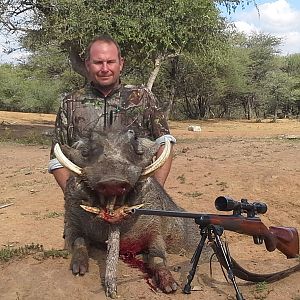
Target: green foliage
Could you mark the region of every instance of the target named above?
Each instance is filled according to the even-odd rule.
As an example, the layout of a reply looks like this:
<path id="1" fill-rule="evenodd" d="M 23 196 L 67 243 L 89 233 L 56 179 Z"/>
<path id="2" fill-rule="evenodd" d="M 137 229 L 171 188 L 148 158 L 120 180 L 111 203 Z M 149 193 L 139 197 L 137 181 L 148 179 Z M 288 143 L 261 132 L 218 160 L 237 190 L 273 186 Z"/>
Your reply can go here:
<path id="1" fill-rule="evenodd" d="M 281 40 L 275 37 L 268 34 L 258 33 L 260 34 L 254 34 L 248 38 L 246 45 L 247 49 L 249 49 L 249 56 L 251 60 L 249 67 L 249 75 L 252 82 L 257 83 L 264 79 L 267 72 L 271 70 L 274 66 L 274 62 L 273 58 L 278 52 L 278 47 L 281 43 Z"/>
<path id="2" fill-rule="evenodd" d="M 18 248 L 8 245 L 0 249 L 0 262 L 2 261 L 6 262 L 12 260 L 10 259 L 18 258 L 22 258 L 26 256 L 34 254 L 36 259 L 57 258 L 61 257 L 63 258 L 67 258 L 69 254 L 68 251 L 64 250 L 59 250 L 55 249 L 47 250 L 44 249 L 43 245 L 37 244 L 31 243 L 33 244 L 26 245 Z"/>
<path id="3" fill-rule="evenodd" d="M 284 69 L 289 75 L 300 76 L 300 53 L 296 54 L 288 55 L 285 59 L 285 64 Z"/>
<path id="4" fill-rule="evenodd" d="M 21 85 L 20 75 L 17 70 L 17 68 L 9 65 L 1 65 L 0 68 L 0 107 L 3 109 L 10 109 L 8 108 L 16 109 L 18 108 L 23 94 L 22 92 Z"/>
<path id="5" fill-rule="evenodd" d="M 4 261 L 6 262 L 13 258 L 17 257 L 21 257 L 34 253 L 38 252 L 43 250 L 43 246 L 38 244 L 29 244 L 31 245 L 26 245 L 23 247 L 15 248 L 8 245 L 3 248 L 0 249 L 0 261 Z"/>
<path id="6" fill-rule="evenodd" d="M 106 32 L 111 33 L 119 42 L 126 54 L 135 52 L 135 56 L 139 55 L 144 59 L 148 57 L 152 58 L 158 54 L 175 53 L 184 49 L 200 50 L 210 45 L 204 45 L 203 41 L 214 38 L 214 34 L 218 26 L 218 12 L 212 2 L 203 0 L 185 0 L 175 1 L 171 0 L 160 2 L 146 0 L 142 1 L 86 1 L 82 0 L 76 1 L 64 0 L 54 1 L 49 0 L 40 2 L 40 7 L 36 6 L 39 10 L 42 17 L 41 29 L 36 30 L 44 37 L 40 42 L 44 44 L 48 41 L 55 41 L 65 49 L 69 45 L 77 41 L 82 52 L 93 36 Z M 29 47 L 33 44 L 28 43 Z"/>
<path id="7" fill-rule="evenodd" d="M 268 100 L 267 105 L 269 112 L 273 113 L 276 120 L 278 109 L 280 108 L 284 110 L 288 111 L 294 101 L 292 100 L 291 93 L 292 82 L 288 74 L 280 70 L 272 71 L 266 74 L 266 78 L 264 82 L 265 89 L 267 93 Z"/>
<path id="8" fill-rule="evenodd" d="M 166 58 L 171 55 L 177 55 L 187 51 L 208 56 L 214 55 L 214 49 L 218 49 L 222 40 L 222 31 L 224 27 L 223 19 L 219 16 L 219 12 L 214 2 L 205 0 L 170 0 L 157 2 L 152 0 L 134 1 L 121 0 L 111 1 L 80 0 L 76 1 L 65 0 L 21 1 L 6 0 L 2 1 L 2 15 L 0 22 L 8 29 L 14 25 L 24 32 L 21 39 L 24 47 L 33 52 L 50 48 L 54 45 L 70 56 L 79 58 L 84 56 L 84 50 L 94 36 L 105 33 L 111 34 L 119 43 L 126 57 L 133 63 L 137 63 L 144 66 L 153 63 L 154 59 L 159 57 Z M 23 12 L 24 21 L 20 20 Z"/>
<path id="9" fill-rule="evenodd" d="M 46 136 L 35 131 L 27 131 L 25 135 L 18 137 L 12 130 L 8 129 L 1 134 L 0 139 L 0 143 L 3 142 L 11 142 L 28 145 L 45 145 L 50 146 L 52 142 L 52 140 L 51 136 Z"/>
<path id="10" fill-rule="evenodd" d="M 63 51 L 58 48 L 58 46 L 51 45 L 43 48 L 36 50 L 34 54 L 30 56 L 26 64 L 22 65 L 24 70 L 28 76 L 38 79 L 42 79 L 46 81 L 50 79 L 54 81 L 60 82 L 60 92 L 65 93 L 69 92 L 76 87 L 82 86 L 84 79 L 78 74 L 73 71 L 69 62 L 67 55 Z"/>
<path id="11" fill-rule="evenodd" d="M 37 79 L 33 77 L 27 77 L 27 73 L 23 71 L 21 66 L 9 66 L 4 65 L 0 66 L 1 73 L 0 78 L 1 82 L 0 89 L 0 109 L 5 110 L 11 110 L 29 112 L 43 112 L 48 113 L 56 110 L 58 102 L 58 96 L 61 88 L 60 84 L 61 83 L 54 79 Z"/>
<path id="12" fill-rule="evenodd" d="M 35 55 L 31 56 L 26 64 L 13 66 L 14 65 L 0 65 L 0 109 L 5 110 L 11 110 L 29 112 L 38 112 L 49 113 L 54 112 L 58 109 L 59 100 L 62 94 L 67 93 L 75 87 L 82 85 L 84 81 L 82 77 L 72 71 L 67 59 L 65 55 L 61 53 L 62 52 L 53 47 L 45 51 L 38 51 Z"/>
<path id="13" fill-rule="evenodd" d="M 286 57 L 285 61 L 285 65 L 283 69 L 289 76 L 291 78 L 292 82 L 292 89 L 291 91 L 292 99 L 297 103 L 299 112 L 300 112 L 300 54 L 294 54 Z"/>

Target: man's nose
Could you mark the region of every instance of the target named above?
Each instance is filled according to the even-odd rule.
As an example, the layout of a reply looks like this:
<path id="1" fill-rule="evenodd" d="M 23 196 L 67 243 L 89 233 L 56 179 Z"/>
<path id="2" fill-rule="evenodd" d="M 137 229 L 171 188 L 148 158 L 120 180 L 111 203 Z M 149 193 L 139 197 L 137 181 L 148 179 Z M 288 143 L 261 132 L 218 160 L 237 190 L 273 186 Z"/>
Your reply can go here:
<path id="1" fill-rule="evenodd" d="M 103 62 L 102 66 L 101 71 L 106 72 L 109 70 L 108 67 L 108 66 L 107 62 Z"/>

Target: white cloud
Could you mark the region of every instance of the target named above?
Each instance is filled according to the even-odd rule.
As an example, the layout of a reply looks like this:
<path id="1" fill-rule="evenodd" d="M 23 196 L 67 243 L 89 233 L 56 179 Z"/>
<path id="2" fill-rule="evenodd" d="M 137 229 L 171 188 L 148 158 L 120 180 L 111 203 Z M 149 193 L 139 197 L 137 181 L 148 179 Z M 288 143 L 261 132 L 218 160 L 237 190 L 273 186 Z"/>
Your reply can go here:
<path id="1" fill-rule="evenodd" d="M 246 22 L 242 21 L 236 21 L 235 23 L 234 21 L 235 26 L 239 32 L 240 31 L 246 33 L 248 35 L 249 35 L 254 32 L 258 32 L 258 28 L 255 26 L 253 25 L 255 24 L 250 24 Z"/>
<path id="2" fill-rule="evenodd" d="M 300 29 L 300 11 L 296 11 L 291 8 L 289 4 L 286 0 L 279 0 L 273 3 L 266 3 L 259 6 L 259 10 L 261 10 L 261 19 L 264 24 L 265 28 L 269 30 L 274 30 L 278 32 L 284 32 L 295 29 Z"/>
<path id="3" fill-rule="evenodd" d="M 280 0 L 274 1 L 270 0 L 268 3 L 258 4 L 258 11 L 254 6 L 249 10 L 234 14 L 231 16 L 237 29 L 247 34 L 251 34 L 253 32 L 259 32 L 268 33 L 274 36 L 282 38 L 283 43 L 281 47 L 282 54 L 300 53 L 300 9 L 292 8 L 288 0 Z"/>
<path id="4" fill-rule="evenodd" d="M 285 34 L 283 38 L 283 45 L 281 48 L 283 52 L 283 54 L 287 54 L 300 53 L 300 32 L 290 32 L 286 34 Z"/>

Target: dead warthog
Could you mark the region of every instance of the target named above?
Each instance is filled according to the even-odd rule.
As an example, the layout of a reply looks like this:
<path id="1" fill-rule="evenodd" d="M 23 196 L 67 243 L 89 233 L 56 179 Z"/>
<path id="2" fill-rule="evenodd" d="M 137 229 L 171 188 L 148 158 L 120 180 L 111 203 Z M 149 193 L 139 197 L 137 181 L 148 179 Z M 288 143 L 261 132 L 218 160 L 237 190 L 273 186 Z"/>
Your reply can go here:
<path id="1" fill-rule="evenodd" d="M 60 162 L 66 167 L 72 171 L 73 175 L 69 178 L 65 194 L 65 238 L 67 246 L 72 250 L 71 268 L 73 273 L 83 275 L 88 269 L 88 252 L 87 247 L 90 242 L 108 243 L 108 254 L 106 264 L 105 286 L 108 296 L 116 297 L 116 266 L 119 253 L 123 254 L 130 253 L 134 255 L 142 253 L 145 262 L 149 268 L 157 285 L 163 292 L 170 293 L 177 289 L 178 285 L 172 276 L 166 265 L 167 251 L 178 252 L 190 245 L 193 250 L 198 240 L 195 236 L 197 227 L 192 219 L 169 218 L 154 216 L 139 216 L 131 214 L 132 208 L 140 207 L 153 209 L 174 210 L 182 210 L 172 200 L 165 191 L 151 175 L 168 157 L 170 150 L 170 143 L 166 141 L 164 151 L 158 160 L 151 164 L 154 155 L 159 147 L 156 143 L 144 138 L 137 138 L 132 130 L 122 133 L 111 132 L 107 133 L 92 133 L 89 139 L 80 141 L 75 149 L 67 146 L 62 146 L 62 152 L 57 144 L 55 148 L 55 153 Z"/>

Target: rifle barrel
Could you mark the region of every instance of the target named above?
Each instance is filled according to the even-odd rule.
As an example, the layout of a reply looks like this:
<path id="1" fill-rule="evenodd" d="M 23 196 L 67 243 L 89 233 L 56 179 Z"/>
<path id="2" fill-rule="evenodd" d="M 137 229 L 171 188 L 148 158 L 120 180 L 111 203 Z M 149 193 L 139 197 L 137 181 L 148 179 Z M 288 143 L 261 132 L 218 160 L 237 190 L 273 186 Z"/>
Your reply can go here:
<path id="1" fill-rule="evenodd" d="M 183 211 L 170 211 L 164 210 L 146 209 L 132 209 L 132 213 L 139 215 L 150 215 L 161 216 L 172 217 L 189 218 L 193 218 L 193 219 L 197 218 L 208 217 L 208 214 L 195 213 Z"/>

